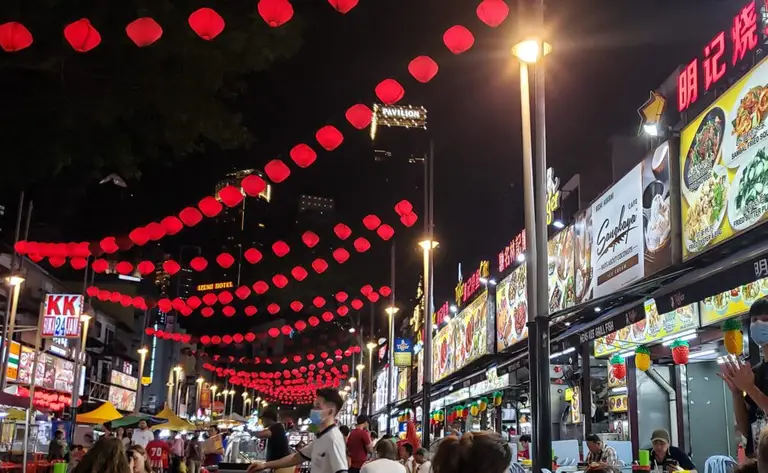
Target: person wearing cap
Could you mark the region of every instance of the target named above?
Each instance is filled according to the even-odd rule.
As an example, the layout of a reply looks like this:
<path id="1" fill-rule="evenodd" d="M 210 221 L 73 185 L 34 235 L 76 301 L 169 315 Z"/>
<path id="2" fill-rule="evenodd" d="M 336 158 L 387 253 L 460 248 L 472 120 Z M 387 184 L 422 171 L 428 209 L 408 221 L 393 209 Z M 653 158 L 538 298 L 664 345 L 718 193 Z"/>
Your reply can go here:
<path id="1" fill-rule="evenodd" d="M 669 432 L 663 428 L 652 431 L 651 440 L 653 446 L 650 450 L 650 465 L 652 470 L 659 468 L 668 471 L 688 470 L 695 473 L 696 468 L 689 456 L 679 448 L 671 445 Z"/>
<path id="2" fill-rule="evenodd" d="M 431 462 L 427 458 L 427 450 L 423 447 L 418 449 L 414 452 L 413 459 L 413 473 L 431 473 Z"/>
<path id="3" fill-rule="evenodd" d="M 744 362 L 733 356 L 729 356 L 721 366 L 721 370 L 718 374 L 725 382 L 732 393 L 733 403 L 737 429 L 747 440 L 745 452 L 748 457 L 754 458 L 756 454 L 756 447 L 759 440 L 759 434 L 768 424 L 768 364 L 761 362 L 752 369 L 750 362 Z M 761 347 L 764 357 L 768 352 L 768 297 L 762 297 L 754 302 L 750 308 L 749 313 L 750 320 L 749 335 L 752 342 Z"/>

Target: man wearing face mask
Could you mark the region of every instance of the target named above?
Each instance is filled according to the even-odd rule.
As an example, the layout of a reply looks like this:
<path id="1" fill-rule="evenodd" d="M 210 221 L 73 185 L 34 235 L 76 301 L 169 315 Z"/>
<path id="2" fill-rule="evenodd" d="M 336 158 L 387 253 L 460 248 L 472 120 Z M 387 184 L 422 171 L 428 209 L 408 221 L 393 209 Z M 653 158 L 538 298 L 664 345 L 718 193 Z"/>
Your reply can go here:
<path id="1" fill-rule="evenodd" d="M 747 438 L 746 455 L 754 458 L 759 434 L 764 427 L 768 426 L 768 394 L 768 365 L 764 361 L 759 363 L 753 370 L 749 362 L 743 362 L 735 357 L 729 357 L 726 362 L 721 365 L 721 371 L 718 375 L 726 382 L 732 393 L 735 416 L 739 432 Z M 750 323 L 750 339 L 762 349 L 764 358 L 768 353 L 768 298 L 764 297 L 754 302 L 749 311 Z"/>
<path id="2" fill-rule="evenodd" d="M 251 464 L 248 469 L 248 473 L 253 473 L 269 469 L 275 470 L 297 466 L 304 461 L 311 461 L 311 473 L 348 473 L 348 465 L 345 441 L 335 422 L 335 418 L 343 405 L 343 401 L 337 389 L 327 388 L 318 390 L 310 416 L 310 420 L 317 428 L 318 432 L 315 440 L 295 453 L 277 460 L 265 462 L 258 461 Z"/>

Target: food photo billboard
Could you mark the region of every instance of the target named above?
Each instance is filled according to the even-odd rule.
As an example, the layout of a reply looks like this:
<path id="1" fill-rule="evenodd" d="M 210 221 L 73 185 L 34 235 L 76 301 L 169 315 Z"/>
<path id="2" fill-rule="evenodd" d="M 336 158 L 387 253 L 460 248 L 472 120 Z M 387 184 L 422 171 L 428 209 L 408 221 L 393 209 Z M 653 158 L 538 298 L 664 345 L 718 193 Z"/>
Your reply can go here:
<path id="1" fill-rule="evenodd" d="M 681 132 L 679 162 L 680 168 L 682 247 L 684 260 L 694 257 L 764 222 L 768 208 L 768 130 L 765 122 L 768 115 L 768 60 L 764 60 L 721 95 L 715 102 L 686 126 Z"/>
<path id="2" fill-rule="evenodd" d="M 527 321 L 528 316 L 526 283 L 527 273 L 527 266 L 524 264 L 519 266 L 509 275 L 498 283 L 496 293 L 496 329 L 497 351 L 501 351 L 527 338 L 528 334 Z"/>
<path id="3" fill-rule="evenodd" d="M 574 281 L 575 303 L 579 304 L 595 298 L 612 294 L 671 265 L 673 261 L 673 247 L 671 239 L 673 224 L 670 213 L 671 188 L 669 159 L 670 143 L 664 142 L 644 156 L 642 161 L 598 198 L 583 212 L 577 215 L 574 227 Z"/>

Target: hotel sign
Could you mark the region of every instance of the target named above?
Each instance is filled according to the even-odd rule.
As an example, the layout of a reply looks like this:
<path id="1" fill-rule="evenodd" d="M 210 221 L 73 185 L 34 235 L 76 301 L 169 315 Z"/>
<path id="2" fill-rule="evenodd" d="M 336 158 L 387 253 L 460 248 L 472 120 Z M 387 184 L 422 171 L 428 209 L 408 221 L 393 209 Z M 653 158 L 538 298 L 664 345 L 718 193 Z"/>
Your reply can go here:
<path id="1" fill-rule="evenodd" d="M 196 291 L 200 292 L 212 290 L 227 289 L 234 287 L 233 281 L 228 281 L 224 282 L 219 282 L 207 284 L 201 284 L 196 287 Z"/>

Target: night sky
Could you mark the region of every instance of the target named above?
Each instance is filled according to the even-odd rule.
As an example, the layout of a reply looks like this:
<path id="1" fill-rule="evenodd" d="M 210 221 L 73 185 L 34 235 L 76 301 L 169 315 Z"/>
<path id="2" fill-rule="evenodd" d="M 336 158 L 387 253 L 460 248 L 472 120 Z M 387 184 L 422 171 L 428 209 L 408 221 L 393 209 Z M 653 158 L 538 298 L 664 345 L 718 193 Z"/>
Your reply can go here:
<path id="1" fill-rule="evenodd" d="M 130 181 L 127 191 L 87 182 L 86 191 L 76 202 L 64 201 L 79 208 L 63 233 L 71 237 L 97 239 L 111 233 L 127 233 L 131 228 L 175 212 L 212 192 L 216 181 L 226 172 L 239 168 L 260 167 L 277 156 L 287 159 L 290 148 L 301 140 L 310 143 L 315 130 L 330 122 L 345 134 L 345 143 L 335 152 L 325 153 L 308 169 L 296 170 L 286 183 L 275 186 L 270 237 L 299 242 L 299 234 L 291 226 L 300 193 L 336 198 L 337 220 L 356 222 L 371 211 L 396 223 L 392 205 L 403 197 L 412 200 L 421 214 L 421 167 L 374 162 L 368 131 L 355 131 L 344 120 L 344 110 L 357 102 L 372 104 L 374 86 L 387 76 L 401 81 L 406 91 L 403 104 L 424 105 L 429 111 L 429 132 L 410 130 L 407 138 L 422 145 L 433 138 L 436 156 L 436 238 L 442 243 L 436 259 L 435 303 L 452 297 L 459 262 L 467 276 L 483 258 L 493 262 L 497 253 L 523 226 L 520 110 L 517 66 L 509 51 L 515 37 L 515 3 L 507 21 L 495 30 L 483 25 L 474 14 L 476 2 L 364 0 L 346 16 L 339 15 L 322 0 L 294 0 L 295 21 L 301 27 L 303 44 L 299 53 L 264 72 L 243 78 L 248 89 L 233 102 L 258 141 L 249 149 L 234 151 L 207 150 L 182 162 L 142 169 L 142 179 Z M 615 134 L 635 134 L 640 120 L 636 111 L 654 89 L 681 64 L 689 61 L 715 32 L 729 27 L 730 19 L 743 2 L 702 0 L 652 1 L 555 1 L 548 2 L 546 17 L 555 54 L 550 55 L 547 82 L 548 161 L 565 183 L 572 174 L 581 173 L 587 202 L 611 182 L 609 138 Z M 421 223 L 398 239 L 398 301 L 414 295 L 420 267 L 420 254 L 416 249 Z M 68 182 L 52 180 L 48 191 L 32 188 L 37 209 L 31 239 L 42 239 L 46 227 L 63 225 L 56 215 Z M 388 250 L 372 235 L 376 251 L 356 258 L 362 261 L 353 268 L 363 278 L 383 284 L 389 282 Z M 442 33 L 453 24 L 465 24 L 477 37 L 473 49 L 459 56 L 450 54 L 441 41 Z M 421 53 L 434 57 L 441 69 L 430 84 L 419 84 L 407 74 L 407 62 Z M 173 237 L 162 242 L 169 251 L 174 247 Z"/>

